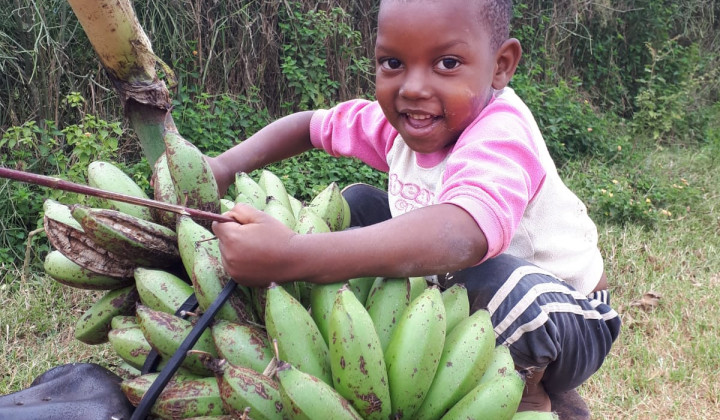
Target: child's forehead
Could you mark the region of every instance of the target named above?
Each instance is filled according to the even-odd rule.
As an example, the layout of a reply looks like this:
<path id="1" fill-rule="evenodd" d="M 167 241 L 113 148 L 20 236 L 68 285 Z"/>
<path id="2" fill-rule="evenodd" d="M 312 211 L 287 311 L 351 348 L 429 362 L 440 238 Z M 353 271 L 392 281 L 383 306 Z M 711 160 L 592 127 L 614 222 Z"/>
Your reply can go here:
<path id="1" fill-rule="evenodd" d="M 488 6 L 488 0 L 381 0 L 380 5 L 380 10 L 382 13 L 383 6 L 392 4 L 401 6 L 401 11 L 404 7 L 407 11 L 425 7 L 430 4 L 440 5 L 446 8 L 456 10 L 460 12 L 470 12 L 476 15 L 481 14 L 483 8 Z"/>
<path id="2" fill-rule="evenodd" d="M 483 20 L 483 6 L 487 4 L 488 0 L 381 0 L 378 18 L 380 25 L 384 19 L 395 19 L 402 17 L 409 19 L 419 16 L 441 16 L 449 17 L 449 25 L 453 21 L 463 21 L 481 24 Z"/>
<path id="3" fill-rule="evenodd" d="M 479 10 L 479 4 L 485 4 L 487 0 L 382 0 L 378 17 L 378 35 L 388 30 L 394 32 L 398 30 L 398 25 L 403 26 L 416 33 L 421 32 L 431 37 L 441 35 L 440 31 L 451 31 L 463 28 L 471 33 L 486 35 L 487 28 Z"/>

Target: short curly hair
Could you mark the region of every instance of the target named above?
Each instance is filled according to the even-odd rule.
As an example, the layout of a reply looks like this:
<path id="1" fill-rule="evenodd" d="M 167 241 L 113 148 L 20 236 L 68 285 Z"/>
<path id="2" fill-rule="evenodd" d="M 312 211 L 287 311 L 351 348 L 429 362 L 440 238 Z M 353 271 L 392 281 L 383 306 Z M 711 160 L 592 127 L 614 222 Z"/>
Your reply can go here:
<path id="1" fill-rule="evenodd" d="M 512 7 L 512 1 L 508 0 L 469 0 L 476 1 L 482 5 L 478 10 L 480 19 L 489 29 L 491 33 L 491 44 L 495 50 L 500 47 L 504 41 L 508 39 L 510 35 L 510 27 L 513 14 Z"/>
<path id="2" fill-rule="evenodd" d="M 476 9 L 478 20 L 490 30 L 491 34 L 491 44 L 494 50 L 498 48 L 509 38 L 511 21 L 513 14 L 511 0 L 464 0 L 469 4 L 475 5 Z M 390 0 L 381 0 L 380 5 L 385 2 Z M 414 0 L 394 0 L 409 2 Z"/>

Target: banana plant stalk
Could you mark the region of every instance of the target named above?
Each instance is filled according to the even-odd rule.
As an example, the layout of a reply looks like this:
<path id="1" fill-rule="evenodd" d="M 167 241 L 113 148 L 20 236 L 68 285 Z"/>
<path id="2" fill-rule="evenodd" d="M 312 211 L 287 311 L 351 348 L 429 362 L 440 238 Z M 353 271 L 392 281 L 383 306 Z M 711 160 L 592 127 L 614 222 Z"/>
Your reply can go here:
<path id="1" fill-rule="evenodd" d="M 171 84 L 174 76 L 172 72 L 153 52 L 151 42 L 142 28 L 135 13 L 131 0 L 67 0 L 78 19 L 123 104 L 126 114 L 139 138 L 144 155 L 151 166 L 164 151 L 163 134 L 165 128 L 176 128 L 169 113 L 171 102 L 167 85 L 159 78 L 156 70 L 158 65 L 162 66 Z"/>

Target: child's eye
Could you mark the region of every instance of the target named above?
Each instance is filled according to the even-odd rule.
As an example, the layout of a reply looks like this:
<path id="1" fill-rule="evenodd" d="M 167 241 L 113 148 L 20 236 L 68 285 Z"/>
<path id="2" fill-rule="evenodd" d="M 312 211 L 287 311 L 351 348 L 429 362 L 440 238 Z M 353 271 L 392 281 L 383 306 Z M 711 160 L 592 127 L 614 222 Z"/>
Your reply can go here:
<path id="1" fill-rule="evenodd" d="M 444 58 L 437 64 L 440 69 L 445 70 L 450 70 L 455 68 L 459 66 L 460 62 L 456 59 L 452 58 Z"/>
<path id="2" fill-rule="evenodd" d="M 388 59 L 384 59 L 380 60 L 380 66 L 384 68 L 390 70 L 394 70 L 399 68 L 403 65 L 402 64 L 399 59 L 391 58 L 386 58 Z"/>

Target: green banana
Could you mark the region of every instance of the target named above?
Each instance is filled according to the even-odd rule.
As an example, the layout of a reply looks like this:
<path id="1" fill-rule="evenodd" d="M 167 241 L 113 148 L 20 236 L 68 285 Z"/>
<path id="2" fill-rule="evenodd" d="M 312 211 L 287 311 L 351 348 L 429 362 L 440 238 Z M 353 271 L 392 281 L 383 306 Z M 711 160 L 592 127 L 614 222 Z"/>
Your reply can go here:
<path id="1" fill-rule="evenodd" d="M 242 418 L 241 416 L 239 417 L 235 415 L 228 414 L 226 415 L 204 416 L 190 417 L 183 419 L 186 420 L 236 420 L 239 418 L 243 419 Z M 247 416 L 247 420 L 252 420 L 252 418 L 248 417 Z"/>
<path id="2" fill-rule="evenodd" d="M 72 212 L 70 206 L 61 203 L 51 199 L 44 199 L 43 206 L 44 218 L 48 218 L 61 223 L 77 230 L 82 231 L 82 227 L 78 221 L 72 216 Z"/>
<path id="3" fill-rule="evenodd" d="M 123 380 L 127 380 L 135 378 L 141 375 L 141 371 L 138 369 L 125 362 L 121 362 L 120 364 L 115 367 L 114 372 Z"/>
<path id="4" fill-rule="evenodd" d="M 288 201 L 289 199 L 291 209 L 296 219 L 299 217 L 300 212 L 304 207 L 304 206 L 303 202 L 296 198 L 292 195 L 288 194 Z"/>
<path id="5" fill-rule="evenodd" d="M 415 419 L 435 419 L 439 418 L 475 386 L 483 375 L 492 357 L 495 344 L 495 337 L 488 310 L 479 310 L 464 319 L 453 329 L 447 335 L 444 347 L 435 376 L 426 396 L 420 407 L 414 414 Z"/>
<path id="6" fill-rule="evenodd" d="M 338 420 L 358 420 L 363 419 L 350 404 L 327 383 L 303 371 L 284 361 L 279 361 L 276 373 L 280 386 L 280 393 L 286 407 L 291 411 L 293 419 L 302 420 L 329 419 Z"/>
<path id="7" fill-rule="evenodd" d="M 121 255 L 139 265 L 149 267 L 169 267 L 181 261 L 177 244 L 177 236 L 175 232 L 167 227 L 114 210 L 108 209 L 97 209 L 74 204 L 71 208 L 73 217 L 80 222 L 86 235 L 97 244 L 107 250 L 116 254 Z"/>
<path id="8" fill-rule="evenodd" d="M 163 138 L 165 143 L 168 168 L 180 203 L 185 206 L 213 213 L 218 213 L 220 209 L 220 197 L 216 180 L 209 164 L 200 150 L 194 145 L 182 137 L 176 130 L 166 130 Z M 200 224 L 209 229 L 212 223 L 208 221 L 201 221 Z"/>
<path id="9" fill-rule="evenodd" d="M 147 199 L 148 197 L 144 190 L 131 178 L 113 163 L 100 161 L 93 161 L 88 166 L 88 184 L 93 187 L 130 196 Z M 152 220 L 152 216 L 148 207 L 111 200 L 100 199 L 102 207 L 116 210 L 129 215 L 145 220 Z"/>
<path id="10" fill-rule="evenodd" d="M 159 375 L 159 373 L 149 373 L 147 374 L 141 375 L 131 379 L 126 379 L 121 382 L 120 387 L 123 393 L 132 405 L 136 407 L 139 405 L 144 395 Z"/>
<path id="11" fill-rule="evenodd" d="M 132 278 L 123 278 L 111 277 L 99 274 L 84 268 L 74 262 L 57 250 L 52 250 L 46 255 L 43 266 L 45 273 L 60 283 L 75 288 L 93 290 L 110 290 L 125 287 L 133 284 Z"/>
<path id="12" fill-rule="evenodd" d="M 235 202 L 231 200 L 223 198 L 221 198 L 220 201 L 220 212 L 223 213 L 230 211 L 235 205 Z"/>
<path id="13" fill-rule="evenodd" d="M 351 210 L 349 204 L 345 199 L 343 195 L 343 221 L 340 230 L 344 230 L 350 227 L 351 223 Z"/>
<path id="14" fill-rule="evenodd" d="M 335 300 L 338 291 L 346 284 L 342 282 L 335 282 L 337 283 L 317 284 L 312 288 L 310 295 L 310 313 L 314 321 L 326 344 L 329 344 L 330 335 L 328 327 L 331 313 Z"/>
<path id="15" fill-rule="evenodd" d="M 51 204 L 46 199 L 45 206 L 48 210 L 43 217 L 44 230 L 52 247 L 76 264 L 85 269 L 104 276 L 120 278 L 131 278 L 136 264 L 125 257 L 109 251 L 95 243 L 83 230 L 80 224 L 73 218 L 73 223 L 67 220 L 68 212 L 72 218 L 69 206 L 65 212 L 59 203 Z"/>
<path id="16" fill-rule="evenodd" d="M 250 292 L 251 304 L 254 311 L 258 319 L 264 322 L 265 316 L 265 311 L 266 297 L 267 287 L 250 287 Z"/>
<path id="17" fill-rule="evenodd" d="M 331 231 L 325 222 L 311 210 L 305 207 L 301 207 L 296 215 L 296 222 L 293 229 L 296 233 L 303 234 L 324 233 Z M 316 286 L 312 283 L 298 281 L 293 283 L 294 289 L 290 291 L 299 299 L 304 306 L 310 306 L 312 289 Z"/>
<path id="18" fill-rule="evenodd" d="M 496 377 L 505 375 L 510 371 L 515 370 L 515 366 L 508 347 L 503 345 L 497 345 L 493 350 L 491 359 L 483 375 L 478 382 L 478 385 L 484 383 L 492 381 Z"/>
<path id="19" fill-rule="evenodd" d="M 262 373 L 273 358 L 273 352 L 266 332 L 258 328 L 248 324 L 241 324 L 224 320 L 218 320 L 210 328 L 212 337 L 219 357 L 226 360 L 233 365 L 246 367 Z"/>
<path id="20" fill-rule="evenodd" d="M 290 203 L 289 196 L 282 180 L 275 174 L 269 170 L 263 169 L 261 172 L 257 182 L 266 194 L 268 200 L 273 197 L 276 199 L 292 214 L 292 207 Z"/>
<path id="21" fill-rule="evenodd" d="M 410 303 L 421 294 L 428 286 L 427 281 L 424 277 L 408 277 L 408 281 L 410 284 Z"/>
<path id="22" fill-rule="evenodd" d="M 325 221 L 332 231 L 342 230 L 345 223 L 344 202 L 345 200 L 336 182 L 332 182 L 313 198 L 307 206 Z"/>
<path id="23" fill-rule="evenodd" d="M 179 307 L 194 293 L 193 287 L 177 276 L 167 271 L 160 269 L 151 269 L 139 267 L 134 272 L 135 283 L 142 303 L 149 308 L 170 314 L 174 314 Z"/>
<path id="24" fill-rule="evenodd" d="M 136 407 L 139 405 L 144 395 L 158 377 L 160 373 L 155 372 L 151 373 L 142 374 L 130 379 L 123 380 L 120 385 L 121 390 L 131 404 Z M 166 386 L 166 388 L 173 386 L 174 383 L 187 380 L 192 380 L 202 378 L 199 376 L 182 372 L 177 372 L 171 377 Z"/>
<path id="25" fill-rule="evenodd" d="M 303 207 L 299 212 L 293 229 L 297 233 L 301 234 L 322 233 L 330 232 L 331 231 L 326 222 L 311 209 L 307 207 Z"/>
<path id="26" fill-rule="evenodd" d="M 391 412 L 391 405 L 387 374 L 383 351 L 372 320 L 363 305 L 346 284 L 338 290 L 331 312 L 329 322 L 329 352 L 334 389 L 348 401 L 363 418 L 369 420 L 387 420 Z"/>
<path id="27" fill-rule="evenodd" d="M 136 369 L 142 369 L 146 359 L 152 348 L 145 338 L 143 333 L 139 325 L 134 327 L 116 328 L 111 329 L 108 334 L 108 339 L 114 351 L 120 358 L 131 366 Z"/>
<path id="28" fill-rule="evenodd" d="M 408 278 L 390 278 L 378 277 L 375 280 L 369 292 L 365 306 L 372 319 L 379 337 L 383 350 L 386 350 L 399 319 L 410 303 L 411 291 L 411 285 Z"/>
<path id="29" fill-rule="evenodd" d="M 193 327 L 192 322 L 164 312 L 154 310 L 144 305 L 138 305 L 136 311 L 138 322 L 146 339 L 151 346 L 163 359 L 170 359 L 180 346 Z M 213 373 L 205 368 L 195 353 L 189 351 L 181 365 L 192 373 L 204 376 L 209 376 Z M 194 350 L 210 353 L 214 357 L 218 356 L 209 330 L 205 330 L 193 347 Z"/>
<path id="30" fill-rule="evenodd" d="M 214 372 L 219 388 L 224 407 L 226 411 L 238 417 L 249 408 L 249 414 L 253 420 L 284 420 L 290 417 L 285 405 L 282 400 L 277 382 L 271 378 L 250 368 L 232 364 L 224 359 L 216 359 L 205 353 L 201 358 L 207 369 Z"/>
<path id="31" fill-rule="evenodd" d="M 471 390 L 456 403 L 442 418 L 447 420 L 462 419 L 484 419 L 511 420 L 515 414 L 520 403 L 524 387 L 524 381 L 517 371 L 510 369 L 503 374 L 496 376 L 488 382 L 479 384 Z"/>
<path id="32" fill-rule="evenodd" d="M 155 162 L 151 182 L 153 189 L 153 196 L 156 201 L 172 204 L 179 204 L 179 200 L 170 173 L 167 161 L 167 155 L 163 152 Z M 173 212 L 166 211 L 153 208 L 150 210 L 155 222 L 170 228 L 175 228 L 177 215 Z"/>
<path id="33" fill-rule="evenodd" d="M 331 371 L 328 356 L 328 348 L 317 326 L 311 316 L 298 300 L 291 295 L 282 287 L 272 282 L 266 292 L 265 324 L 269 338 L 277 340 L 278 358 L 293 364 L 297 368 L 318 378 L 328 384 L 332 383 Z"/>
<path id="34" fill-rule="evenodd" d="M 223 408 L 217 381 L 214 377 L 198 377 L 193 375 L 175 374 L 157 398 L 150 410 L 151 415 L 164 419 L 185 419 L 200 416 L 215 416 L 226 414 Z M 138 407 L 144 395 L 159 375 L 158 373 L 151 373 L 121 382 L 121 389 L 132 405 Z"/>
<path id="35" fill-rule="evenodd" d="M 207 244 L 218 259 L 221 258 L 219 247 L 219 242 L 215 238 L 214 234 L 207 228 L 198 223 L 188 216 L 178 216 L 176 229 L 179 253 L 186 272 L 190 279 L 193 274 L 193 266 L 196 244 L 200 242 Z"/>
<path id="36" fill-rule="evenodd" d="M 199 307 L 204 311 L 215 301 L 228 281 L 234 281 L 226 273 L 219 258 L 215 254 L 208 243 L 198 243 L 196 247 L 193 268 L 192 282 Z M 256 318 L 251 303 L 250 292 L 247 287 L 238 285 L 228 299 L 220 308 L 214 318 L 238 322 L 255 322 Z"/>
<path id="37" fill-rule="evenodd" d="M 247 197 L 246 195 L 242 193 L 238 193 L 235 198 L 235 203 L 238 204 L 245 204 L 254 207 L 255 205 L 251 198 Z M 264 209 L 264 204 L 263 207 Z"/>
<path id="38" fill-rule="evenodd" d="M 259 210 L 263 210 L 266 204 L 267 195 L 264 189 L 248 174 L 244 172 L 237 172 L 235 178 L 235 185 L 238 196 L 234 202 L 241 202 L 250 205 Z M 240 195 L 242 195 L 242 199 L 238 199 Z"/>
<path id="39" fill-rule="evenodd" d="M 446 310 L 447 320 L 447 331 L 450 333 L 457 324 L 469 316 L 470 310 L 469 300 L 467 290 L 464 284 L 460 283 L 456 283 L 442 292 L 443 302 Z"/>
<path id="40" fill-rule="evenodd" d="M 364 304 L 366 303 L 371 288 L 377 277 L 360 277 L 348 280 L 349 287 L 351 288 L 360 302 Z"/>
<path id="41" fill-rule="evenodd" d="M 133 315 L 117 315 L 111 319 L 111 329 L 117 329 L 133 327 L 138 327 L 137 320 L 133 313 Z"/>
<path id="42" fill-rule="evenodd" d="M 107 292 L 86 311 L 77 321 L 74 332 L 75 338 L 84 343 L 92 345 L 104 343 L 108 341 L 108 332 L 110 331 L 112 318 L 118 315 L 130 315 L 139 299 L 137 290 L 134 285 L 118 289 L 111 290 Z"/>
<path id="43" fill-rule="evenodd" d="M 217 380 L 213 377 L 179 380 L 170 384 L 161 392 L 150 411 L 155 415 L 164 419 L 185 419 L 190 417 L 219 415 L 228 414 L 224 409 Z"/>
<path id="44" fill-rule="evenodd" d="M 266 205 L 263 211 L 267 214 L 271 216 L 284 224 L 290 229 L 294 229 L 296 222 L 295 216 L 293 215 L 292 210 L 287 207 L 282 203 L 274 196 L 268 197 Z"/>
<path id="45" fill-rule="evenodd" d="M 437 370 L 442 353 L 446 335 L 445 311 L 440 291 L 434 286 L 426 289 L 419 297 L 412 301 L 400 318 L 385 353 L 392 407 L 392 416 L 397 419 L 412 419 L 416 410 L 419 408 L 427 393 Z"/>

